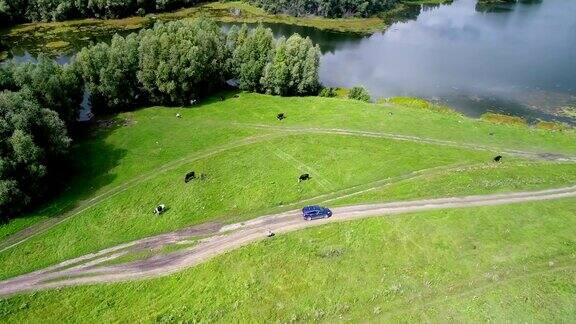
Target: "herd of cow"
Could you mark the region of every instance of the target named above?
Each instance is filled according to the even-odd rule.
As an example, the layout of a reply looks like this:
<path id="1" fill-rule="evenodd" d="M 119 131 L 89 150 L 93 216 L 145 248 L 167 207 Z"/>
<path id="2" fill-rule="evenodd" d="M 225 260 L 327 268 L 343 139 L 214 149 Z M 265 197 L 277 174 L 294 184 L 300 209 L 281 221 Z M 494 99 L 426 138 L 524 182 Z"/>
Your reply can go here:
<path id="1" fill-rule="evenodd" d="M 206 176 L 203 172 L 197 175 L 195 171 L 191 171 L 185 174 L 184 181 L 186 184 L 193 180 L 205 180 Z M 160 215 L 167 210 L 164 204 L 162 204 L 157 206 L 154 210 L 154 214 Z M 311 179 L 311 175 L 307 173 L 299 175 L 298 182 L 306 181 Z M 278 113 L 276 117 L 279 121 L 286 119 L 286 115 L 283 113 Z M 499 155 L 495 157 L 494 156 L 493 161 L 496 162 L 501 162 L 504 156 Z M 180 114 L 176 114 L 177 118 L 182 118 Z M 492 133 L 489 135 L 493 135 Z M 223 100 L 223 98 L 220 99 Z"/>

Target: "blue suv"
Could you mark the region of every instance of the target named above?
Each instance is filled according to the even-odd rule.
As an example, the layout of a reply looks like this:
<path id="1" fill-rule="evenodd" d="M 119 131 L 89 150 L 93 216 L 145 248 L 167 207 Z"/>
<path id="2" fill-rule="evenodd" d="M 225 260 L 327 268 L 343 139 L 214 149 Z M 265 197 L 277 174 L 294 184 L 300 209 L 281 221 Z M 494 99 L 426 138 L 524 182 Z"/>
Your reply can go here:
<path id="1" fill-rule="evenodd" d="M 315 205 L 313 206 L 307 206 L 302 209 L 302 215 L 304 219 L 309 221 L 310 220 L 322 218 L 327 218 L 332 216 L 332 212 L 330 209 L 323 207 Z"/>

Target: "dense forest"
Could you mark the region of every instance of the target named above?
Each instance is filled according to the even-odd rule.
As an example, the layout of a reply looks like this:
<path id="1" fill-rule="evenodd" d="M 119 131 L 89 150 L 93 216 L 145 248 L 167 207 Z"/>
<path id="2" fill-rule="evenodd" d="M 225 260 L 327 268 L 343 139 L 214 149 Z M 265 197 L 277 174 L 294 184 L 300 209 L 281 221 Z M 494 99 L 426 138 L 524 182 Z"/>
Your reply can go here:
<path id="1" fill-rule="evenodd" d="M 319 90 L 318 72 L 320 49 L 309 39 L 295 34 L 288 38 L 274 39 L 271 30 L 260 26 L 250 31 L 246 26 L 231 29 L 227 34 L 212 20 L 199 19 L 191 21 L 178 21 L 156 24 L 153 28 L 123 37 L 115 35 L 110 44 L 102 43 L 82 49 L 69 65 L 60 66 L 49 58 L 41 56 L 35 63 L 7 63 L 0 68 L 0 218 L 4 221 L 41 201 L 52 182 L 53 168 L 67 152 L 71 140 L 70 129 L 79 127 L 76 122 L 85 89 L 89 91 L 94 114 L 109 114 L 147 104 L 186 105 L 225 87 L 228 79 L 238 79 L 240 89 L 279 95 L 298 95 L 317 94 Z"/>
<path id="2" fill-rule="evenodd" d="M 200 0 L 47 0 L 0 0 L 0 23 L 6 26 L 24 22 L 47 21 L 60 21 L 81 18 L 119 18 L 134 15 L 144 15 L 149 13 L 166 11 L 197 4 Z"/>
<path id="3" fill-rule="evenodd" d="M 49 21 L 59 21 L 83 18 L 118 18 L 172 10 L 183 7 L 188 7 L 198 4 L 201 0 L 0 0 L 0 24 L 6 26 L 26 22 Z M 249 2 L 261 7 L 272 13 L 284 13 L 296 16 L 315 15 L 332 18 L 353 16 L 366 17 L 391 9 L 399 0 L 299 0 L 295 1 L 281 0 L 248 0 Z"/>
<path id="4" fill-rule="evenodd" d="M 338 18 L 355 16 L 360 17 L 368 17 L 391 9 L 400 0 L 247 0 L 251 3 L 263 8 L 267 11 L 273 13 L 282 13 L 297 16 L 315 15 L 330 18 Z"/>

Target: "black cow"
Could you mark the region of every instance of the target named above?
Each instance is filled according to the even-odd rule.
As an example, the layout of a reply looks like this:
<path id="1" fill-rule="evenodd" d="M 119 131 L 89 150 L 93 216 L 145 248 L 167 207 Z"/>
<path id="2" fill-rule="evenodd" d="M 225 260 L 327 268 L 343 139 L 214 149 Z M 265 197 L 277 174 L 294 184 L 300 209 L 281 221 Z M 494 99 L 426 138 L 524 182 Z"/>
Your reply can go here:
<path id="1" fill-rule="evenodd" d="M 285 114 L 284 113 L 281 113 L 277 114 L 277 119 L 281 121 L 282 120 L 286 118 Z"/>
<path id="2" fill-rule="evenodd" d="M 493 162 L 499 162 L 501 161 L 503 157 L 500 155 L 496 156 L 493 160 L 495 161 Z"/>
<path id="3" fill-rule="evenodd" d="M 193 171 L 189 172 L 185 175 L 185 183 L 187 183 L 192 180 L 196 178 L 195 172 Z"/>
<path id="4" fill-rule="evenodd" d="M 298 182 L 309 180 L 311 178 L 309 174 L 304 174 L 300 175 Z"/>

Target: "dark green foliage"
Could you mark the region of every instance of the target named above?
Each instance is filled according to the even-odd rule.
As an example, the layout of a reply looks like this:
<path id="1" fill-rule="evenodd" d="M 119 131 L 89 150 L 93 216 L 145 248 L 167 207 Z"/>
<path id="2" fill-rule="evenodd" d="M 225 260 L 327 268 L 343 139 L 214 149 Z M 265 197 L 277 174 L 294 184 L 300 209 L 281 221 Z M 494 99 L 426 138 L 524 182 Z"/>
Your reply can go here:
<path id="1" fill-rule="evenodd" d="M 318 71 L 320 52 L 318 46 L 314 46 L 309 38 L 303 38 L 296 34 L 286 40 L 275 41 L 271 30 L 260 26 L 250 32 L 246 26 L 232 28 L 226 36 L 214 21 L 206 19 L 165 23 L 158 23 L 154 27 L 126 37 L 115 36 L 110 45 L 102 43 L 79 51 L 73 66 L 81 75 L 91 96 L 94 113 L 114 112 L 146 103 L 183 105 L 207 95 L 220 88 L 228 77 L 237 79 L 242 90 L 284 95 L 303 95 L 316 94 L 319 88 Z"/>
<path id="2" fill-rule="evenodd" d="M 80 18 L 86 18 L 90 17 L 99 18 L 118 18 L 133 15 L 143 15 L 151 12 L 172 10 L 180 7 L 198 4 L 199 0 L 47 0 L 0 0 L 0 15 L 1 23 L 5 25 L 10 25 L 15 23 L 37 21 L 59 21 Z"/>
<path id="3" fill-rule="evenodd" d="M 206 19 L 199 19 L 191 22 L 183 20 L 162 24 L 157 24 L 153 29 L 143 30 L 140 34 L 138 79 L 145 91 L 150 95 L 150 99 L 155 103 L 173 103 L 182 104 L 207 94 L 224 82 L 226 62 L 228 54 L 226 47 L 226 39 L 219 27 L 214 21 Z"/>
<path id="4" fill-rule="evenodd" d="M 11 62 L 4 65 L 0 68 L 0 91 L 4 90 L 17 91 L 23 89 L 27 89 L 32 97 L 43 107 L 46 107 L 58 113 L 59 117 L 69 125 L 76 121 L 82 100 L 83 92 L 83 86 L 80 78 L 72 66 L 67 65 L 61 66 L 48 57 L 40 56 L 35 64 L 31 62 L 18 64 Z"/>
<path id="5" fill-rule="evenodd" d="M 318 96 L 323 97 L 335 97 L 337 96 L 336 89 L 331 87 L 325 87 L 321 89 L 318 95 Z"/>
<path id="6" fill-rule="evenodd" d="M 65 125 L 55 112 L 41 107 L 34 99 L 30 90 L 25 89 L 19 92 L 4 91 L 0 93 L 0 216 L 4 221 L 41 196 L 46 191 L 47 187 L 45 180 L 51 163 L 55 162 L 55 159 L 66 152 L 70 144 Z"/>
<path id="7" fill-rule="evenodd" d="M 281 38 L 277 43 L 272 60 L 266 66 L 262 80 L 262 84 L 267 93 L 271 94 L 287 96 L 292 95 L 303 95 L 316 94 L 320 86 L 318 79 L 318 71 L 320 55 L 320 50 L 318 46 L 313 45 L 312 41 L 308 38 L 302 38 L 299 34 L 295 34 L 287 39 Z"/>
<path id="8" fill-rule="evenodd" d="M 351 89 L 350 90 L 348 94 L 348 98 L 351 99 L 369 102 L 371 98 L 369 92 L 365 88 L 360 86 L 356 86 Z"/>
<path id="9" fill-rule="evenodd" d="M 272 56 L 274 47 L 274 40 L 272 32 L 270 29 L 259 26 L 254 30 L 246 35 L 246 25 L 239 31 L 234 42 L 236 47 L 233 53 L 232 64 L 232 68 L 238 79 L 241 89 L 249 91 L 262 92 L 262 87 L 260 83 L 266 65 L 270 60 Z"/>
<path id="10" fill-rule="evenodd" d="M 38 57 L 37 63 L 28 63 L 13 65 L 11 66 L 13 83 L 16 89 L 28 89 L 36 101 L 42 106 L 50 109 L 58 113 L 59 117 L 69 125 L 75 122 L 77 119 L 83 95 L 83 86 L 80 78 L 70 65 L 61 66 L 48 57 L 42 55 Z M 10 89 L 14 87 L 6 87 Z"/>
<path id="11" fill-rule="evenodd" d="M 139 84 L 137 78 L 139 60 L 138 55 L 139 39 L 135 33 L 124 38 L 115 34 L 110 45 L 102 43 L 81 50 L 78 54 L 74 64 L 76 68 L 83 77 L 86 87 L 91 94 L 91 101 L 94 113 L 111 112 L 132 107 L 142 101 Z"/>
<path id="12" fill-rule="evenodd" d="M 316 15 L 331 18 L 337 18 L 354 16 L 363 17 L 368 17 L 391 8 L 399 1 L 397 0 L 249 0 L 249 2 L 259 6 L 267 11 L 275 14 L 279 13 L 283 13 L 296 16 Z"/>

